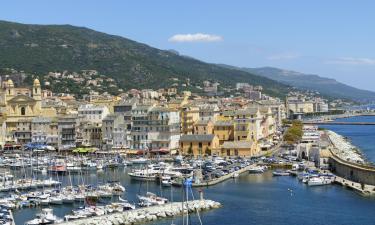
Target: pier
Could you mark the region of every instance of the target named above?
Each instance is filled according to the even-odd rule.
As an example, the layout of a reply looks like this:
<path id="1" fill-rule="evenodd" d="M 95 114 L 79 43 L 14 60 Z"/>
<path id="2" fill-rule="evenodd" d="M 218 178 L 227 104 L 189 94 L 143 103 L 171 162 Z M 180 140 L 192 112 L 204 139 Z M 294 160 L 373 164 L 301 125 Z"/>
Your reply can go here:
<path id="1" fill-rule="evenodd" d="M 212 179 L 211 180 L 199 183 L 194 183 L 193 182 L 192 187 L 203 187 L 215 185 L 222 182 L 226 181 L 226 180 L 234 178 L 237 175 L 235 174 L 239 175 L 248 171 L 251 166 L 247 166 L 243 168 L 242 168 L 237 171 L 222 176 L 218 178 Z M 182 186 L 182 182 L 173 182 L 172 185 L 177 186 Z"/>
<path id="2" fill-rule="evenodd" d="M 220 208 L 221 204 L 217 202 L 210 200 L 202 199 L 204 200 L 198 200 L 186 202 L 175 202 L 167 204 L 132 210 L 100 216 L 70 221 L 64 222 L 59 224 L 66 225 L 88 225 L 86 224 L 95 225 L 121 225 L 136 224 L 148 222 L 170 217 L 179 216 L 188 212 L 193 213 L 215 209 Z"/>

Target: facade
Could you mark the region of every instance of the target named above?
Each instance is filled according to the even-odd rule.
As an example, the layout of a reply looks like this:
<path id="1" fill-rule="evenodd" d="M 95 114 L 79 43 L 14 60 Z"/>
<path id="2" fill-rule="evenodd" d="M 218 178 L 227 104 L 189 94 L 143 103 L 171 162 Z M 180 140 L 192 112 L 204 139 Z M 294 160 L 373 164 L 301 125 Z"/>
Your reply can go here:
<path id="1" fill-rule="evenodd" d="M 252 141 L 225 141 L 221 149 L 221 155 L 224 156 L 234 156 L 249 157 L 254 156 L 259 152 L 259 148 L 257 148 L 257 145 Z"/>
<path id="2" fill-rule="evenodd" d="M 42 92 L 40 83 L 38 79 L 35 79 L 32 88 L 16 88 L 12 80 L 9 80 L 3 83 L 3 87 L 0 91 L 0 108 L 2 120 L 5 128 L 2 139 L 3 143 L 0 143 L 3 146 L 6 141 L 24 144 L 32 141 L 31 127 L 32 119 L 36 117 L 43 116 L 52 117 L 56 116 L 56 110 L 52 107 L 44 107 L 42 104 Z"/>
<path id="3" fill-rule="evenodd" d="M 65 150 L 69 150 L 76 147 L 76 141 L 78 142 L 82 142 L 82 139 L 77 139 L 77 132 L 78 126 L 79 124 L 77 115 L 69 115 L 58 118 L 58 150 L 60 151 Z"/>
<path id="4" fill-rule="evenodd" d="M 186 106 L 181 109 L 181 133 L 184 134 L 193 134 L 194 130 L 194 125 L 199 119 L 199 108 L 195 106 Z"/>
<path id="5" fill-rule="evenodd" d="M 131 137 L 131 148 L 134 149 L 140 149 L 145 150 L 150 148 L 151 141 L 148 137 L 149 126 L 148 125 L 148 114 L 152 107 L 153 106 L 145 105 L 138 105 L 131 111 L 132 121 L 132 126 L 130 135 Z"/>
<path id="6" fill-rule="evenodd" d="M 101 124 L 102 120 L 110 113 L 108 108 L 105 106 L 98 106 L 91 104 L 87 104 L 83 105 L 80 105 L 78 109 L 78 114 L 81 121 L 89 121 L 92 123 Z"/>
<path id="7" fill-rule="evenodd" d="M 182 135 L 180 139 L 180 150 L 182 155 L 192 155 L 196 157 L 197 156 L 210 155 L 220 153 L 219 139 L 215 135 L 211 134 L 202 135 L 198 135 L 192 134 L 194 135 Z"/>
<path id="8" fill-rule="evenodd" d="M 220 146 L 222 146 L 225 141 L 234 141 L 234 122 L 231 120 L 219 120 L 214 123 L 213 135 L 214 134 L 218 137 Z"/>
<path id="9" fill-rule="evenodd" d="M 194 128 L 194 134 L 202 135 L 207 134 L 213 134 L 213 122 L 212 122 L 209 120 L 199 120 L 199 121 L 195 123 Z"/>
<path id="10" fill-rule="evenodd" d="M 150 148 L 153 150 L 173 150 L 179 148 L 180 130 L 180 116 L 178 110 L 169 109 L 161 107 L 153 107 L 148 114 L 148 122 L 149 128 L 148 137 L 150 141 Z"/>
<path id="11" fill-rule="evenodd" d="M 31 126 L 31 131 L 32 135 L 31 142 L 36 143 L 48 145 L 52 146 L 57 147 L 58 143 L 58 128 L 57 123 L 54 119 L 47 117 L 37 117 L 32 119 Z"/>

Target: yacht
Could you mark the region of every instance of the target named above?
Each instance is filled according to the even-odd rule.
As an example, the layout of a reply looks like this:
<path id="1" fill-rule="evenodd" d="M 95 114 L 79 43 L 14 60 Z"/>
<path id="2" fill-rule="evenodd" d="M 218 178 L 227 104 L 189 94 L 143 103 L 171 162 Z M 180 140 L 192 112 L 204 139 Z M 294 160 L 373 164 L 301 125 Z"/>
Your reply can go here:
<path id="1" fill-rule="evenodd" d="M 157 177 L 155 172 L 146 170 L 134 170 L 133 172 L 129 172 L 128 174 L 132 180 L 133 179 L 136 180 L 140 180 L 155 181 Z"/>

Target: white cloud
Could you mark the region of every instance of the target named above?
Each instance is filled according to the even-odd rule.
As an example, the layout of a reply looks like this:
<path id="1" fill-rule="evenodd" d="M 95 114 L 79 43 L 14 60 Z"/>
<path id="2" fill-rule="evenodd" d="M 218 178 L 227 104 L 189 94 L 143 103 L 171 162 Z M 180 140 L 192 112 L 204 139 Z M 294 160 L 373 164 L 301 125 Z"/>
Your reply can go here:
<path id="1" fill-rule="evenodd" d="M 346 57 L 342 57 L 340 58 L 328 61 L 326 62 L 329 64 L 333 64 L 350 65 L 375 65 L 375 59 L 366 58 L 362 58 Z"/>
<path id="2" fill-rule="evenodd" d="M 220 36 L 211 34 L 198 33 L 194 33 L 196 34 L 178 34 L 174 35 L 167 40 L 170 42 L 216 42 L 221 41 L 224 39 Z"/>
<path id="3" fill-rule="evenodd" d="M 267 59 L 270 60 L 286 60 L 295 59 L 300 57 L 300 54 L 293 52 L 284 52 L 286 53 L 281 53 L 268 56 Z"/>

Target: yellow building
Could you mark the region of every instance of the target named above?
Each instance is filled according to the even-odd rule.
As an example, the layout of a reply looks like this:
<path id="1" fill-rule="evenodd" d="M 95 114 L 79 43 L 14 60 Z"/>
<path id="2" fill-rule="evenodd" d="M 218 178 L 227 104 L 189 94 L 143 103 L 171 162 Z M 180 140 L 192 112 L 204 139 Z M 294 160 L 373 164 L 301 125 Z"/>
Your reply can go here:
<path id="1" fill-rule="evenodd" d="M 193 134 L 194 130 L 194 125 L 199 119 L 199 108 L 194 106 L 186 106 L 181 108 L 180 118 L 181 120 L 181 133 L 184 134 Z"/>
<path id="2" fill-rule="evenodd" d="M 225 141 L 233 141 L 234 139 L 234 122 L 231 120 L 219 120 L 214 123 L 214 126 L 213 133 L 218 137 L 220 146 L 222 146 Z"/>
<path id="3" fill-rule="evenodd" d="M 196 122 L 194 126 L 194 134 L 202 135 L 207 134 L 213 134 L 213 123 L 210 121 L 201 120 L 197 122 Z"/>
<path id="4" fill-rule="evenodd" d="M 182 155 L 192 155 L 197 156 L 210 155 L 220 153 L 219 140 L 215 135 L 211 134 L 208 134 L 204 135 L 182 135 L 180 139 L 180 150 Z"/>
<path id="5" fill-rule="evenodd" d="M 51 117 L 56 116 L 56 110 L 52 107 L 42 107 L 42 92 L 40 82 L 38 79 L 35 79 L 32 88 L 29 89 L 25 88 L 16 88 L 12 80 L 8 80 L 5 84 L 4 88 L 0 92 L 0 106 L 4 123 L 5 123 L 5 137 L 1 138 L 5 141 L 17 141 L 18 138 L 22 143 L 30 141 L 30 136 L 31 129 L 30 129 L 32 118 L 40 116 L 46 116 Z"/>
<path id="6" fill-rule="evenodd" d="M 225 141 L 222 147 L 221 152 L 221 156 L 233 156 L 250 157 L 256 155 L 259 151 L 256 144 L 252 141 Z"/>

